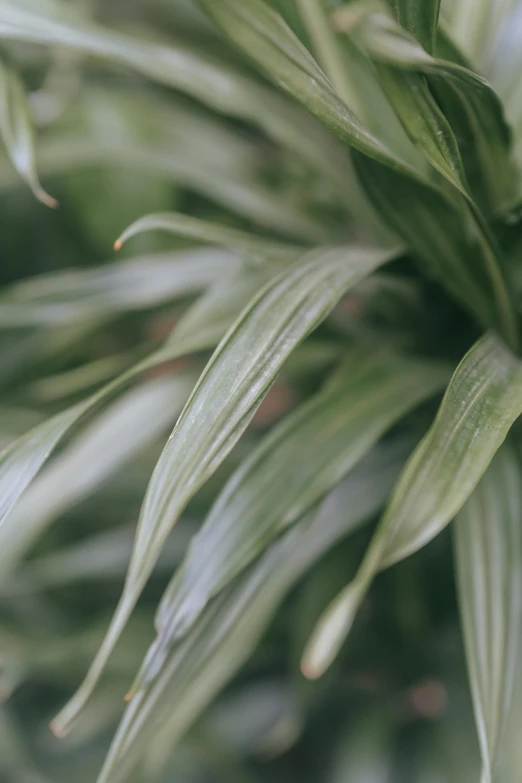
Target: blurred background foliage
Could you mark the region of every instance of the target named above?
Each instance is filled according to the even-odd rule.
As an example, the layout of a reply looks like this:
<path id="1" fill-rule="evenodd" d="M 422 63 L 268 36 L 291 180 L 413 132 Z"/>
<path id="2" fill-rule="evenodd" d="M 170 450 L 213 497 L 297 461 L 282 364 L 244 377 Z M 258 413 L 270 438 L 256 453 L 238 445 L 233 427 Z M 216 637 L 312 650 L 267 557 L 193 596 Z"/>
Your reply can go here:
<path id="1" fill-rule="evenodd" d="M 155 231 L 136 237 L 115 256 L 111 245 L 124 228 L 146 213 L 175 211 L 261 235 L 288 247 L 353 240 L 365 233 L 351 214 L 350 195 L 334 175 L 339 148 L 327 132 L 333 172 L 272 139 L 254 122 L 213 111 L 211 106 L 128 67 L 61 46 L 46 46 L 4 39 L 0 53 L 23 77 L 37 136 L 38 173 L 47 192 L 59 202 L 59 209 L 49 210 L 33 197 L 4 154 L 0 160 L 0 330 L 0 438 L 3 446 L 53 414 L 82 399 L 158 348 L 200 293 L 223 274 L 237 274 L 235 254 Z M 47 725 L 81 680 L 99 645 L 121 590 L 141 503 L 154 465 L 192 386 L 210 354 L 208 349 L 148 370 L 144 378 L 86 418 L 67 438 L 21 500 L 11 524 L 12 563 L 1 556 L 0 614 L 0 780 L 9 783 L 41 783 L 95 780 L 123 709 L 123 698 L 153 637 L 152 618 L 164 587 L 224 482 L 275 422 L 316 392 L 326 374 L 355 341 L 380 341 L 454 363 L 480 333 L 476 324 L 405 256 L 395 263 L 391 275 L 361 283 L 291 358 L 239 444 L 188 506 L 167 545 L 98 689 L 71 734 L 59 741 Z M 289 589 L 255 652 L 176 746 L 159 731 L 143 764 L 129 779 L 187 783 L 317 783 L 479 783 L 480 762 L 459 625 L 450 536 L 447 530 L 416 556 L 381 574 L 366 600 L 350 642 L 324 678 L 310 683 L 298 672 L 301 652 L 321 613 L 358 566 L 371 535 L 365 527 L 322 554 Z M 88 20 L 143 40 L 181 43 L 266 84 L 190 0 L 70 0 L 65 4 Z M 496 31 L 482 21 L 489 48 L 462 23 L 450 29 L 476 64 L 510 100 L 512 122 L 519 122 L 517 87 L 510 75 L 520 53 L 521 3 L 503 2 Z M 392 434 L 424 433 L 436 410 L 437 399 L 411 412 Z M 520 235 L 516 199 L 512 211 L 498 222 L 498 233 L 515 257 Z M 502 782 L 517 783 L 522 766 L 519 743 L 506 741 Z M 308 38 L 294 0 L 272 1 L 304 42 Z M 188 264 L 201 264 L 200 280 L 183 283 L 173 260 L 188 253 Z M 516 736 L 522 724 L 522 693 L 517 691 L 507 736 Z M 324 131 L 303 113 L 312 145 Z M 256 291 L 256 261 L 248 272 Z"/>

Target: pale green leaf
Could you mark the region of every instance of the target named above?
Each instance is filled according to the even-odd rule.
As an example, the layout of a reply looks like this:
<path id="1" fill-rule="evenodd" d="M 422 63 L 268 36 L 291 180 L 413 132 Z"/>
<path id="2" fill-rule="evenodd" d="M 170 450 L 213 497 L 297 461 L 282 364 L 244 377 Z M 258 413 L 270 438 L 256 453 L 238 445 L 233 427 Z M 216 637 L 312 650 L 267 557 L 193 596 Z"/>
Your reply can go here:
<path id="1" fill-rule="evenodd" d="M 498 453 L 475 490 L 457 517 L 454 527 L 457 584 L 468 667 L 476 721 L 481 747 L 485 782 L 490 783 L 494 775 L 503 727 L 509 710 L 513 686 L 514 669 L 518 659 L 522 605 L 522 512 L 521 467 L 515 452 L 506 445 Z"/>
<path id="2" fill-rule="evenodd" d="M 54 520 L 72 506 L 91 494 L 126 462 L 159 437 L 175 420 L 190 393 L 194 379 L 185 375 L 173 378 L 159 378 L 148 382 L 122 396 L 89 425 L 29 487 L 16 506 L 2 521 L 0 528 L 0 581 L 4 582 L 31 545 Z"/>
<path id="3" fill-rule="evenodd" d="M 123 594 L 104 642 L 81 688 L 53 723 L 54 730 L 61 735 L 70 725 L 92 691 L 117 640 L 147 581 L 165 541 L 186 504 L 217 468 L 243 433 L 291 352 L 327 315 L 347 290 L 391 258 L 390 252 L 362 246 L 311 251 L 264 288 L 245 309 L 220 344 L 199 380 L 153 473 L 142 508 L 135 546 Z"/>
<path id="4" fill-rule="evenodd" d="M 152 79 L 173 87 L 201 101 L 218 112 L 236 116 L 261 126 L 268 134 L 296 152 L 336 182 L 346 192 L 347 158 L 333 140 L 303 112 L 262 85 L 216 59 L 182 45 L 166 45 L 143 39 L 138 39 L 91 22 L 74 7 L 62 0 L 44 0 L 34 3 L 23 0 L 0 0 L 0 37 L 53 46 L 64 46 L 126 65 Z M 321 155 L 317 155 L 317 148 L 321 148 Z"/>
<path id="5" fill-rule="evenodd" d="M 143 232 L 156 230 L 165 231 L 178 236 L 229 248 L 254 257 L 261 256 L 294 259 L 303 252 L 303 248 L 271 241 L 262 236 L 255 235 L 215 223 L 179 213 L 170 212 L 144 216 L 137 220 L 122 233 L 115 243 L 115 248 L 118 249 L 131 238 Z"/>
<path id="6" fill-rule="evenodd" d="M 322 391 L 295 411 L 274 428 L 253 453 L 235 472 L 218 497 L 199 533 L 195 536 L 184 564 L 169 586 L 159 606 L 156 621 L 159 637 L 151 661 L 151 672 L 156 667 L 157 661 L 173 641 L 185 634 L 211 598 L 216 594 L 278 535 L 311 507 L 352 468 L 393 423 L 421 401 L 443 387 L 449 375 L 444 367 L 368 347 L 353 352 Z"/>
<path id="7" fill-rule="evenodd" d="M 45 589 L 65 587 L 77 583 L 96 582 L 100 580 L 118 580 L 124 577 L 132 551 L 132 544 L 135 531 L 134 525 L 130 524 L 86 537 L 68 546 L 61 546 L 46 554 L 32 558 L 19 566 L 17 570 L 2 589 L 2 595 L 14 596 L 34 593 Z M 180 563 L 193 532 L 192 522 L 185 525 L 181 519 L 175 537 L 167 542 L 158 563 L 157 570 L 170 575 L 174 567 Z"/>
<path id="8" fill-rule="evenodd" d="M 377 450 L 362 462 L 337 489 L 326 498 L 318 513 L 312 513 L 270 546 L 260 559 L 241 575 L 209 605 L 189 635 L 171 649 L 168 658 L 154 683 L 135 694 L 127 708 L 98 781 L 104 783 L 119 779 L 146 751 L 149 741 L 160 732 L 172 748 L 205 707 L 252 653 L 283 596 L 304 571 L 335 543 L 375 513 L 383 502 L 404 455 L 404 445 L 397 442 Z"/>
<path id="9" fill-rule="evenodd" d="M 522 412 L 522 364 L 495 336 L 487 335 L 474 345 L 459 365 L 448 388 L 434 423 L 406 464 L 355 579 L 340 593 L 324 614 L 314 632 L 303 657 L 303 671 L 310 677 L 319 677 L 331 663 L 350 629 L 359 606 L 378 571 L 395 563 L 416 551 L 433 539 L 452 519 L 468 498 L 504 440 L 510 427 Z"/>
<path id="10" fill-rule="evenodd" d="M 39 181 L 36 169 L 33 126 L 24 86 L 17 73 L 9 66 L 0 60 L 0 135 L 13 165 L 21 177 L 29 186 L 38 200 L 50 207 L 58 207 L 57 201 L 44 190 Z"/>
<path id="11" fill-rule="evenodd" d="M 0 454 L 0 526 L 4 518 L 65 435 L 87 414 L 148 370 L 189 353 L 214 347 L 233 322 L 238 312 L 258 289 L 261 278 L 257 275 L 253 277 L 239 278 L 238 288 L 232 288 L 228 283 L 210 291 L 208 297 L 196 302 L 193 309 L 188 310 L 163 347 L 136 364 L 84 400 L 38 425 L 8 445 Z"/>
<path id="12" fill-rule="evenodd" d="M 38 167 L 42 176 L 53 177 L 68 174 L 68 190 L 76 184 L 75 172 L 79 169 L 104 168 L 104 177 L 111 180 L 121 171 L 143 173 L 147 178 L 154 177 L 162 188 L 168 181 L 201 194 L 256 223 L 287 236 L 293 236 L 316 241 L 321 237 L 321 225 L 279 189 L 266 184 L 259 178 L 261 163 L 258 145 L 226 122 L 207 111 L 186 105 L 182 100 L 168 100 L 136 91 L 108 89 L 104 86 L 103 90 L 84 87 L 79 98 L 61 120 L 60 130 L 51 130 L 39 138 L 37 146 Z M 8 188 L 18 183 L 19 178 L 6 160 L 0 167 L 0 188 Z"/>
<path id="13" fill-rule="evenodd" d="M 203 290 L 226 275 L 240 270 L 242 263 L 237 255 L 218 250 L 196 248 L 168 253 L 143 256 L 84 270 L 76 269 L 36 276 L 2 289 L 0 293 L 0 327 L 43 326 L 63 325 L 85 320 L 102 319 L 120 313 L 153 307 Z"/>

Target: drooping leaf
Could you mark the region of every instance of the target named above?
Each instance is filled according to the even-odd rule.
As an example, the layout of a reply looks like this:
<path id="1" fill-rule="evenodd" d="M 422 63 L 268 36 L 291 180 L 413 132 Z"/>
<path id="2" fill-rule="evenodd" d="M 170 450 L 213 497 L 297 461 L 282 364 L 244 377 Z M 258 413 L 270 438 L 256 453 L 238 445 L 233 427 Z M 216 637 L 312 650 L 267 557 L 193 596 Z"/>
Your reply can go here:
<path id="1" fill-rule="evenodd" d="M 483 762 L 484 780 L 489 783 L 493 779 L 504 723 L 509 710 L 513 687 L 513 677 L 519 649 L 522 608 L 522 512 L 521 467 L 515 452 L 506 444 L 501 448 L 478 485 L 457 517 L 454 527 L 457 584 L 469 675 Z"/>
<path id="2" fill-rule="evenodd" d="M 12 163 L 18 173 L 29 186 L 38 200 L 50 207 L 58 206 L 57 201 L 44 190 L 39 181 L 36 168 L 33 127 L 24 86 L 17 73 L 9 66 L 0 60 L 0 135 Z"/>
<path id="3" fill-rule="evenodd" d="M 89 495 L 127 461 L 164 432 L 180 412 L 190 392 L 194 379 L 188 376 L 170 378 L 157 378 L 129 392 L 114 403 L 77 438 L 41 475 L 25 493 L 17 505 L 2 521 L 0 528 L 0 581 L 5 582 L 27 550 L 42 532 L 54 519 L 80 500 Z"/>
<path id="4" fill-rule="evenodd" d="M 117 640 L 145 585 L 165 541 L 186 504 L 222 462 L 246 428 L 291 351 L 324 319 L 346 291 L 389 259 L 391 252 L 362 246 L 313 251 L 301 259 L 264 288 L 245 309 L 220 344 L 199 380 L 153 473 L 142 508 L 135 546 L 123 594 L 104 642 L 81 688 L 52 724 L 54 730 L 61 735 L 72 722 L 91 693 Z"/>
<path id="5" fill-rule="evenodd" d="M 312 513 L 270 546 L 260 559 L 241 575 L 209 605 L 188 636 L 172 648 L 155 682 L 135 694 L 127 708 L 98 781 L 104 783 L 118 779 L 143 755 L 152 736 L 161 731 L 172 748 L 209 702 L 252 653 L 282 597 L 303 572 L 338 540 L 350 532 L 376 512 L 384 500 L 404 455 L 404 444 L 397 442 L 377 450 L 362 462 L 337 489 L 326 498 L 318 513 Z"/>
<path id="6" fill-rule="evenodd" d="M 38 425 L 8 445 L 0 454 L 0 524 L 65 435 L 87 414 L 148 370 L 190 353 L 214 347 L 232 324 L 239 311 L 267 279 L 259 274 L 240 278 L 235 288 L 227 284 L 210 290 L 209 294 L 187 311 L 163 346 L 127 370 L 87 398 Z"/>
<path id="7" fill-rule="evenodd" d="M 237 255 L 218 250 L 196 248 L 169 253 L 144 256 L 85 270 L 76 269 L 36 276 L 0 290 L 0 327 L 44 326 L 63 325 L 81 321 L 115 316 L 114 314 L 156 306 L 203 290 L 227 274 L 239 271 L 242 262 Z"/>
<path id="8" fill-rule="evenodd" d="M 346 156 L 330 137 L 303 112 L 257 82 L 218 60 L 180 44 L 163 44 L 135 38 L 91 22 L 73 6 L 60 0 L 44 0 L 36 3 L 25 0 L 2 0 L 0 7 L 0 38 L 19 40 L 52 46 L 67 47 L 126 65 L 152 79 L 175 88 L 201 101 L 218 112 L 240 117 L 264 128 L 268 134 L 299 154 L 344 189 L 347 170 Z M 319 147 L 322 155 L 316 155 Z"/>
<path id="9" fill-rule="evenodd" d="M 350 629 L 359 606 L 378 571 L 395 563 L 416 551 L 433 539 L 453 518 L 472 492 L 505 438 L 510 427 L 522 412 L 522 364 L 495 336 L 485 335 L 465 356 L 453 376 L 433 425 L 409 459 L 396 486 L 356 577 L 337 597 L 322 617 L 303 656 L 303 669 L 306 675 L 313 678 L 321 675 L 333 660 Z"/>
<path id="10" fill-rule="evenodd" d="M 311 507 L 350 470 L 393 423 L 422 400 L 445 385 L 448 375 L 444 367 L 377 350 L 367 348 L 353 352 L 322 391 L 276 426 L 251 455 L 235 472 L 217 499 L 199 533 L 195 536 L 184 564 L 167 589 L 160 604 L 156 619 L 158 639 L 152 654 L 149 677 L 161 657 L 175 640 L 186 633 L 209 601 L 278 535 Z"/>
<path id="11" fill-rule="evenodd" d="M 86 408 L 80 403 L 58 414 L 37 426 L 7 446 L 0 454 L 0 523 L 5 518 L 26 487 L 30 483 L 47 459 L 54 448 L 66 432 L 81 416 Z"/>
<path id="12" fill-rule="evenodd" d="M 138 220 L 126 229 L 115 242 L 115 248 L 119 249 L 129 239 L 143 232 L 156 230 L 165 231 L 178 236 L 233 249 L 248 255 L 259 256 L 272 256 L 283 258 L 295 259 L 304 249 L 294 246 L 270 241 L 261 236 L 251 234 L 214 223 L 179 213 L 164 213 L 145 216 Z"/>
<path id="13" fill-rule="evenodd" d="M 78 170 L 93 172 L 100 184 L 104 181 L 118 192 L 118 172 L 123 170 L 127 176 L 143 174 L 148 189 L 151 178 L 165 199 L 165 190 L 170 182 L 204 196 L 259 225 L 287 236 L 317 241 L 322 236 L 320 222 L 280 189 L 264 183 L 259 175 L 262 167 L 258 146 L 241 131 L 207 111 L 186 105 L 183 100 L 161 99 L 136 90 L 94 89 L 86 85 L 75 103 L 62 118 L 59 130 L 50 129 L 38 139 L 37 155 L 40 174 L 49 178 L 66 175 L 67 195 L 75 191 Z M 20 181 L 7 160 L 0 163 L 0 188 L 11 188 Z M 119 207 L 110 211 L 113 218 L 111 240 L 121 215 Z M 137 198 L 136 205 L 140 204 L 139 180 L 133 179 L 133 193 Z M 82 214 L 90 213 L 90 205 L 82 202 Z"/>

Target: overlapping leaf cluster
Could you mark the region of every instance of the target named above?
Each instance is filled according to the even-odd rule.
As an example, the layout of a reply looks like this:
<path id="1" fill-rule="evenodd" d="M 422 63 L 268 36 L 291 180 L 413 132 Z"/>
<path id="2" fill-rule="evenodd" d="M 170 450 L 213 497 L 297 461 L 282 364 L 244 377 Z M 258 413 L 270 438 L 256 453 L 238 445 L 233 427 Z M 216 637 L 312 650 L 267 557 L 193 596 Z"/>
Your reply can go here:
<path id="1" fill-rule="evenodd" d="M 0 174 L 6 262 L 0 298 L 2 377 L 0 391 L 0 692 L 8 701 L 0 713 L 0 769 L 15 780 L 58 780 L 87 759 L 84 780 L 238 780 L 456 780 L 518 781 L 521 716 L 522 509 L 518 418 L 522 413 L 520 280 L 522 115 L 519 2 L 415 0 L 184 0 L 171 8 L 159 2 L 79 4 L 56 0 L 0 0 Z M 39 748 L 28 702 L 52 706 L 82 682 L 50 724 L 67 749 L 64 765 L 49 734 Z M 431 731 L 418 743 L 410 725 L 431 718 Z M 98 260 L 116 238 L 124 259 Z M 19 190 L 20 181 L 46 206 L 62 206 L 51 214 Z M 107 754 L 104 742 L 116 717 L 122 717 Z M 325 759 L 334 735 L 344 750 Z M 466 728 L 473 712 L 479 751 Z M 442 533 L 452 523 L 453 557 Z M 319 753 L 302 767 L 310 740 Z M 461 656 L 467 662 L 470 700 L 461 671 Z M 114 586 L 125 578 L 119 602 Z"/>

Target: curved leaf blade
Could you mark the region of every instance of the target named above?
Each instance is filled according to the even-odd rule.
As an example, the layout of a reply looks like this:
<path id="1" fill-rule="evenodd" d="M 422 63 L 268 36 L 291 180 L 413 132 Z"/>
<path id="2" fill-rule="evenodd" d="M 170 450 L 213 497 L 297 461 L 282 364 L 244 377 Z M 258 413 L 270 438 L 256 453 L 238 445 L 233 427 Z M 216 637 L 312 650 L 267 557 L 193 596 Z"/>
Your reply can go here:
<path id="1" fill-rule="evenodd" d="M 146 751 L 151 739 L 159 729 L 172 748 L 210 701 L 251 655 L 283 596 L 304 571 L 336 542 L 356 528 L 377 511 L 383 502 L 405 454 L 404 444 L 396 441 L 370 454 L 326 499 L 317 513 L 312 513 L 297 523 L 295 527 L 270 546 L 260 559 L 239 576 L 204 611 L 202 616 L 184 640 L 172 647 L 156 681 L 134 695 L 125 713 L 97 783 L 111 783 L 127 772 Z"/>
<path id="2" fill-rule="evenodd" d="M 277 536 L 316 503 L 356 464 L 390 426 L 407 412 L 446 385 L 448 373 L 445 367 L 390 353 L 385 350 L 372 350 L 369 357 L 367 348 L 353 353 L 322 391 L 287 417 L 266 437 L 249 458 L 235 472 L 216 500 L 198 534 L 194 537 L 184 563 L 166 590 L 159 607 L 156 620 L 158 639 L 152 658 L 160 658 L 172 643 L 187 632 L 208 602 Z M 151 671 L 158 665 L 155 659 L 151 664 Z"/>
<path id="3" fill-rule="evenodd" d="M 74 720 L 91 693 L 148 579 L 165 541 L 186 504 L 221 463 L 244 431 L 292 350 L 321 322 L 348 289 L 390 259 L 390 251 L 360 247 L 312 251 L 266 286 L 250 303 L 219 345 L 197 384 L 172 434 L 151 478 L 140 516 L 134 549 L 123 593 L 105 639 L 80 689 L 53 722 L 53 731 L 63 734 Z"/>
<path id="4" fill-rule="evenodd" d="M 144 216 L 133 223 L 122 233 L 115 243 L 115 249 L 119 250 L 125 242 L 143 232 L 152 231 L 165 231 L 181 237 L 230 248 L 249 255 L 260 256 L 272 256 L 295 259 L 304 249 L 288 244 L 273 242 L 262 237 L 208 221 L 175 212 L 167 212 Z"/>
<path id="5" fill-rule="evenodd" d="M 411 33 L 419 42 L 424 49 L 430 53 L 433 51 L 436 39 L 440 7 L 441 0 L 390 0 L 391 7 L 400 25 Z"/>
<path id="6" fill-rule="evenodd" d="M 0 528 L 0 582 L 5 582 L 32 543 L 55 518 L 85 497 L 89 496 L 123 464 L 164 432 L 179 413 L 191 391 L 193 380 L 189 375 L 170 378 L 158 378 L 141 385 L 124 395 L 97 417 L 27 490 L 17 505 L 2 521 Z"/>
<path id="7" fill-rule="evenodd" d="M 16 72 L 0 60 L 0 133 L 10 159 L 13 165 L 21 177 L 29 186 L 37 199 L 47 206 L 54 208 L 58 206 L 58 202 L 43 189 L 39 181 L 36 169 L 34 142 L 34 133 L 27 99 L 22 81 Z"/>
<path id="8" fill-rule="evenodd" d="M 243 118 L 265 129 L 269 136 L 277 139 L 311 163 L 315 170 L 321 170 L 345 192 L 349 168 L 346 156 L 331 137 L 304 112 L 269 89 L 219 61 L 182 45 L 165 45 L 135 38 L 91 22 L 68 3 L 58 0 L 28 3 L 23 0 L 0 0 L 0 38 L 24 41 L 51 46 L 63 46 L 67 41 L 67 47 L 125 65 L 158 82 L 175 88 L 206 104 L 218 112 Z M 317 148 L 323 153 L 317 156 Z"/>
<path id="9" fill-rule="evenodd" d="M 163 347 L 136 364 L 84 400 L 40 424 L 11 443 L 0 454 L 0 524 L 65 435 L 91 411 L 148 370 L 191 353 L 214 347 L 224 335 L 241 309 L 266 281 L 263 274 L 238 277 L 233 287 L 225 280 L 209 290 L 208 294 L 196 302 L 180 320 Z"/>
<path id="10" fill-rule="evenodd" d="M 243 262 L 236 254 L 218 250 L 195 248 L 176 252 L 143 256 L 84 270 L 76 269 L 39 275 L 2 289 L 0 293 L 0 328 L 31 326 L 63 326 L 80 321 L 113 317 L 114 314 L 153 307 L 184 296 L 198 293 L 225 276 L 240 270 Z"/>
<path id="11" fill-rule="evenodd" d="M 466 179 L 472 186 L 473 198 L 489 212 L 495 212 L 509 204 L 515 190 L 511 132 L 505 117 L 502 102 L 488 82 L 468 68 L 460 54 L 457 62 L 432 57 L 409 35 L 384 14 L 376 14 L 369 8 L 359 15 L 355 24 L 349 11 L 340 10 L 335 15 L 336 26 L 351 35 L 375 61 L 393 69 L 397 75 L 401 71 L 403 80 L 411 78 L 412 71 L 425 77 L 458 141 L 460 156 L 466 175 L 464 181 L 460 175 L 460 188 L 466 192 Z M 448 168 L 445 174 L 451 177 L 455 156 L 447 157 Z M 442 140 L 447 140 L 447 132 L 441 124 Z M 429 103 L 429 94 L 424 90 L 424 99 Z M 403 119 L 408 120 L 408 113 L 402 112 Z M 419 144 L 425 140 L 418 135 Z M 438 141 L 429 134 L 433 143 Z"/>
<path id="12" fill-rule="evenodd" d="M 449 523 L 471 494 L 514 422 L 522 412 L 522 363 L 493 335 L 485 335 L 465 356 L 453 376 L 433 425 L 410 457 L 399 479 L 377 530 L 355 578 L 337 597 L 321 618 L 303 655 L 303 672 L 311 678 L 320 676 L 333 660 L 352 625 L 359 606 L 377 572 L 412 554 L 430 541 Z"/>

